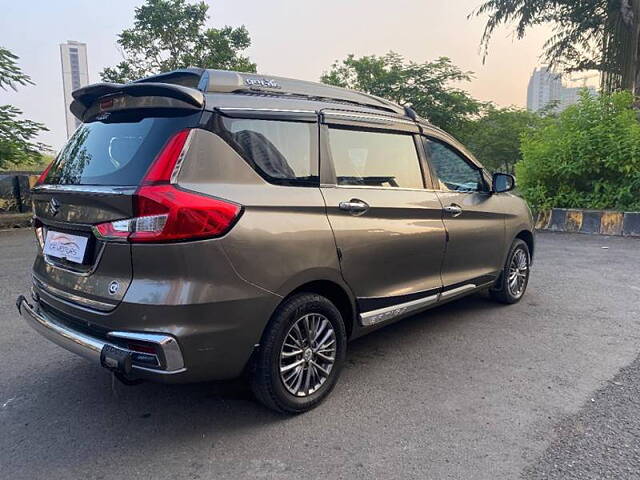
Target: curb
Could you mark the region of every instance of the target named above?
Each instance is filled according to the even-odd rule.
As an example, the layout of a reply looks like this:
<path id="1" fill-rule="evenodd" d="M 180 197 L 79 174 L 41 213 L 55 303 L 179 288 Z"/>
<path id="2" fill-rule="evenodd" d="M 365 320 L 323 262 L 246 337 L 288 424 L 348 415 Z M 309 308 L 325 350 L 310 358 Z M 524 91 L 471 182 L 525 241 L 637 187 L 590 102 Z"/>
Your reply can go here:
<path id="1" fill-rule="evenodd" d="M 578 233 L 613 236 L 640 237 L 640 212 L 628 212 L 606 211 L 574 209 L 554 209 L 540 212 L 537 219 L 536 226 L 538 230 L 573 233 Z"/>
<path id="2" fill-rule="evenodd" d="M 0 172 L 0 213 L 5 214 L 11 214 L 26 213 L 31 210 L 31 190 L 39 178 L 38 174 L 18 172 Z"/>
<path id="3" fill-rule="evenodd" d="M 30 172 L 2 171 L 0 174 L 0 229 L 8 229 L 26 227 L 32 226 L 32 215 L 31 211 L 32 205 L 31 194 L 31 190 L 39 178 L 39 174 L 35 172 Z"/>
<path id="4" fill-rule="evenodd" d="M 14 214 L 6 214 L 2 213 L 4 214 L 0 214 L 0 230 L 5 229 L 19 228 L 26 227 L 30 227 L 32 223 L 32 213 Z"/>

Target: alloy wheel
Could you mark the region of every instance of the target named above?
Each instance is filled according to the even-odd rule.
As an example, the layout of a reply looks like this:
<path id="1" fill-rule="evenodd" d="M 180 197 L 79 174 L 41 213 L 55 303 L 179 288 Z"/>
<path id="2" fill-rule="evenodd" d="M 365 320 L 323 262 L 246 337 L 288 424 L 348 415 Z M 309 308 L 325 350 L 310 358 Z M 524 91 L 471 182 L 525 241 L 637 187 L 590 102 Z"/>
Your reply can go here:
<path id="1" fill-rule="evenodd" d="M 311 313 L 303 316 L 294 322 L 286 335 L 281 349 L 279 367 L 281 379 L 286 389 L 293 395 L 299 397 L 305 397 L 314 393 L 324 384 L 331 374 L 336 358 L 336 333 L 330 321 L 323 314 Z"/>
<path id="2" fill-rule="evenodd" d="M 529 259 L 527 254 L 524 249 L 518 248 L 514 253 L 510 262 L 508 280 L 508 288 L 511 295 L 517 299 L 523 295 L 527 284 L 529 272 Z"/>

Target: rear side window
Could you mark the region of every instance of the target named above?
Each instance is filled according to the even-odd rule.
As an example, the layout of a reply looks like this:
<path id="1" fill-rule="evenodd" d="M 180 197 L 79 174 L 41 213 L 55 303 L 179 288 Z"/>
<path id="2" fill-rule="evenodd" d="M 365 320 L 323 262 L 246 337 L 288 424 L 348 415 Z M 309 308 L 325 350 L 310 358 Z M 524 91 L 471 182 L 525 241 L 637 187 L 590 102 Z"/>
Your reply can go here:
<path id="1" fill-rule="evenodd" d="M 318 170 L 317 139 L 317 124 L 313 123 L 273 120 L 220 117 L 218 125 L 219 132 L 228 143 L 267 181 L 278 184 L 306 186 L 317 186 L 319 182 Z"/>
<path id="2" fill-rule="evenodd" d="M 421 189 L 425 187 L 418 155 L 413 136 L 406 134 L 374 132 L 335 128 L 331 127 L 329 131 L 329 142 L 338 185 L 366 186 Z"/>
<path id="3" fill-rule="evenodd" d="M 152 162 L 172 135 L 185 128 L 197 126 L 201 112 L 192 115 L 150 117 L 121 112 L 115 112 L 105 119 L 82 124 L 76 131 L 56 158 L 44 183 L 53 184 L 128 186 L 138 185 Z"/>

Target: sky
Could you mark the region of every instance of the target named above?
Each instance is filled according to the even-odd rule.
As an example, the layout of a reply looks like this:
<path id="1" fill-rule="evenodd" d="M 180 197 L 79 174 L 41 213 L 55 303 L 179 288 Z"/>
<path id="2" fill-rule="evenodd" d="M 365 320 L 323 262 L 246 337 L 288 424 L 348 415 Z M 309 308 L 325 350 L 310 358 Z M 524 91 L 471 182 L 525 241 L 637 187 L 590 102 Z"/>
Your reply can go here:
<path id="1" fill-rule="evenodd" d="M 540 65 L 540 55 L 544 41 L 551 33 L 550 27 L 541 26 L 529 32 L 524 40 L 516 40 L 511 27 L 496 31 L 490 46 L 489 56 L 483 65 L 480 44 L 485 18 L 466 18 L 472 10 L 481 4 L 483 0 L 323 0 L 318 2 L 294 0 L 209 0 L 209 25 L 214 27 L 246 25 L 253 44 L 246 52 L 257 65 L 259 73 L 276 75 L 316 81 L 333 63 L 352 53 L 356 55 L 382 55 L 392 50 L 413 61 L 423 62 L 446 56 L 462 69 L 474 72 L 474 79 L 463 87 L 479 100 L 492 101 L 501 106 L 525 106 L 528 80 L 534 68 Z M 25 117 L 45 124 L 50 130 L 38 138 L 58 151 L 66 139 L 59 44 L 71 39 L 87 43 L 90 82 L 98 82 L 100 70 L 119 62 L 122 58 L 116 44 L 117 34 L 133 24 L 134 8 L 142 4 L 143 0 L 113 0 L 100 2 L 93 0 L 0 0 L 0 44 L 20 57 L 19 66 L 35 81 L 35 86 L 21 87 L 17 92 L 0 90 L 0 104 L 12 104 L 23 110 Z"/>

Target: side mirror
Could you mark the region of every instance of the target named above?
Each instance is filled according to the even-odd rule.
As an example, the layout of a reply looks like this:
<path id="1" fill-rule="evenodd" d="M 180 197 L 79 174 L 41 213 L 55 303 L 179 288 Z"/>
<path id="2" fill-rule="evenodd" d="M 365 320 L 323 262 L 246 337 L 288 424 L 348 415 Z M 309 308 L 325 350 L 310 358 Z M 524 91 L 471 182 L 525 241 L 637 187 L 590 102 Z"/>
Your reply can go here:
<path id="1" fill-rule="evenodd" d="M 516 181 L 514 176 L 509 174 L 501 173 L 494 173 L 493 176 L 492 185 L 492 189 L 493 193 L 503 193 L 511 191 L 516 188 Z"/>

